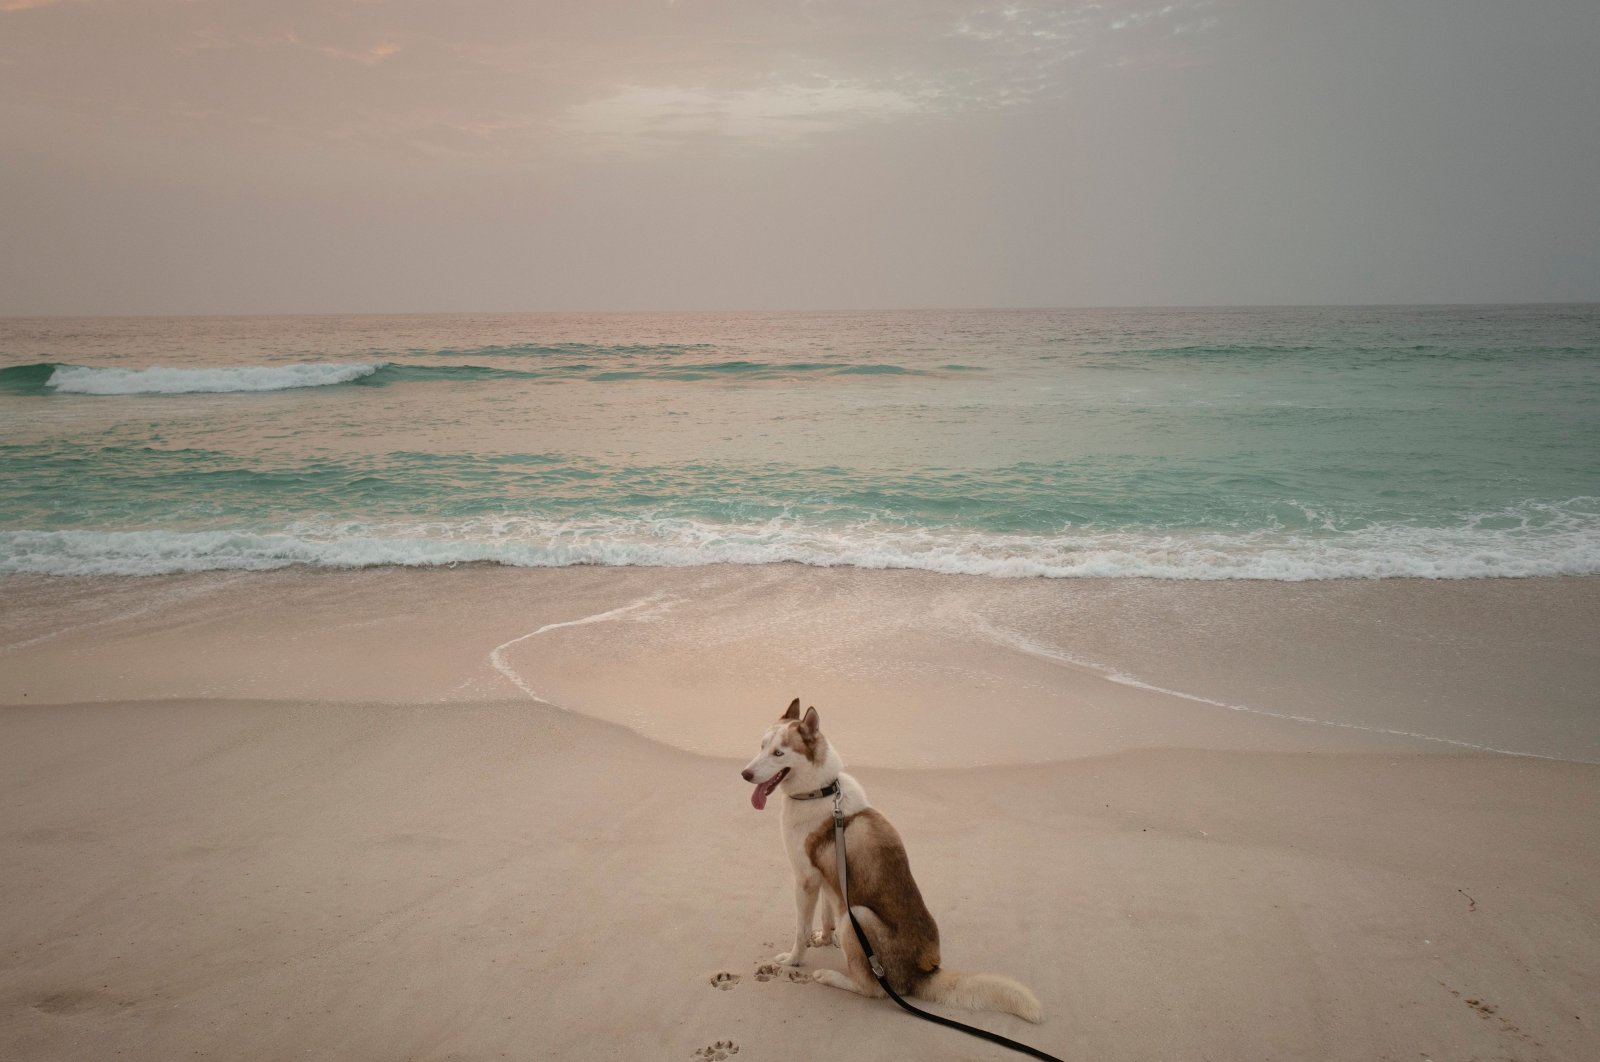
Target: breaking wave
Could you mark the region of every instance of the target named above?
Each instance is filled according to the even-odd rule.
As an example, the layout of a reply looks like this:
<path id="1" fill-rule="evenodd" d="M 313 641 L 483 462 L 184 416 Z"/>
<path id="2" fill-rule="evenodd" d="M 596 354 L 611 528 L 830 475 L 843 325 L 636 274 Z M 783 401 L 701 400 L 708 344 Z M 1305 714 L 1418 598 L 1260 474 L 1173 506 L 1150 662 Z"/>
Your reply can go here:
<path id="1" fill-rule="evenodd" d="M 371 376 L 386 367 L 381 363 L 310 363 L 263 366 L 212 368 L 153 367 L 138 369 L 43 363 L 0 369 L 0 390 L 24 394 L 130 395 L 262 392 L 345 384 Z"/>
<path id="2" fill-rule="evenodd" d="M 264 570 L 297 565 L 342 568 L 492 563 L 525 568 L 583 565 L 674 567 L 716 564 L 759 565 L 788 562 L 823 567 L 902 569 L 990 577 L 1312 580 L 1403 577 L 1446 579 L 1600 574 L 1600 519 L 1582 519 L 1536 534 L 1513 528 L 1428 529 L 1387 524 L 1329 537 L 1261 532 L 1164 534 L 1145 531 L 1082 531 L 1047 536 L 865 525 L 819 526 L 786 519 L 740 524 L 642 515 L 561 521 L 532 517 L 477 518 L 457 523 L 378 524 L 297 522 L 274 530 L 0 531 L 0 573 L 54 575 L 148 575 L 218 570 Z"/>
<path id="3" fill-rule="evenodd" d="M 730 360 L 711 362 L 663 362 L 603 367 L 585 362 L 550 364 L 533 369 L 511 369 L 474 365 L 433 365 L 386 362 L 342 363 L 302 363 L 278 365 L 202 368 L 155 367 L 141 368 L 93 367 L 56 363 L 38 363 L 0 369 L 0 392 L 25 395 L 75 394 L 100 396 L 208 394 L 264 392 L 342 385 L 383 386 L 404 382 L 516 379 L 538 382 L 577 380 L 602 383 L 641 380 L 689 381 L 712 380 L 738 381 L 789 380 L 824 377 L 926 376 L 934 373 L 890 364 L 867 364 Z M 948 373 L 982 371 L 966 366 L 948 366 Z"/>

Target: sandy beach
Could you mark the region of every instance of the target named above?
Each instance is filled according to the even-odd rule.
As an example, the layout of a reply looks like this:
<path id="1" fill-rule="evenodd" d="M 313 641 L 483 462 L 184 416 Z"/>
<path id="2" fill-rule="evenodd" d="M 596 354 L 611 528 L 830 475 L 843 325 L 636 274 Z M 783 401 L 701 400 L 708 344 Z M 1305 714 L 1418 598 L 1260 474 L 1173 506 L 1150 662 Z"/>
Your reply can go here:
<path id="1" fill-rule="evenodd" d="M 1045 1023 L 947 1011 L 1067 1059 L 1588 1059 L 1600 1056 L 1600 818 L 1600 719 L 1592 692 L 1600 672 L 1600 580 L 1217 582 L 1002 580 L 780 565 L 764 568 L 326 570 L 0 581 L 0 1057 L 33 1060 L 96 1058 L 699 1058 L 720 1041 L 738 1044 L 737 1058 L 1019 1058 L 860 997 L 762 972 L 793 918 L 774 807 L 757 814 L 736 771 L 791 695 L 819 707 L 825 731 L 904 838 L 952 968 L 1001 971 L 1030 984 L 1045 1006 Z"/>

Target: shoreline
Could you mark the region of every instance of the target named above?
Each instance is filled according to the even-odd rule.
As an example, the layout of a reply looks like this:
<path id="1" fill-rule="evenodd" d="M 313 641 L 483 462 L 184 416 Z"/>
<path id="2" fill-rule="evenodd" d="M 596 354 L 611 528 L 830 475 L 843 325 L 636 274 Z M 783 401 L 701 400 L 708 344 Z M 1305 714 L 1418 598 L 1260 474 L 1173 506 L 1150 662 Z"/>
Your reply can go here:
<path id="1" fill-rule="evenodd" d="M 727 565 L 692 568 L 447 568 L 299 569 L 144 577 L 4 577 L 7 605 L 0 615 L 0 703 L 189 697 L 455 703 L 524 694 L 623 725 L 674 747 L 737 756 L 749 742 L 737 705 L 758 713 L 795 695 L 858 721 L 857 762 L 917 766 L 1053 761 L 1148 746 L 1320 750 L 1410 748 L 1481 751 L 1600 763 L 1600 717 L 1585 692 L 1600 673 L 1600 649 L 1586 633 L 1600 628 L 1600 576 L 1456 581 L 1382 580 L 1169 582 L 1157 580 L 1008 580 L 900 571 Z"/>

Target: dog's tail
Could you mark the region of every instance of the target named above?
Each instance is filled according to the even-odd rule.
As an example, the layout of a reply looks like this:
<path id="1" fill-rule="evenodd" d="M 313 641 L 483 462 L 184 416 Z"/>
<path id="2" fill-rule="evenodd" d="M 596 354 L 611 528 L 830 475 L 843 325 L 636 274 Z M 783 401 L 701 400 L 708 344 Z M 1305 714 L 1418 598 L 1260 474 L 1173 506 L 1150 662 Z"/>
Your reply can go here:
<path id="1" fill-rule="evenodd" d="M 990 973 L 969 973 L 940 969 L 920 981 L 911 993 L 916 997 L 934 1002 L 942 1002 L 975 1010 L 996 1011 L 1013 1014 L 1033 1023 L 1042 1021 L 1042 1008 L 1037 998 L 1027 987 L 1008 977 Z"/>

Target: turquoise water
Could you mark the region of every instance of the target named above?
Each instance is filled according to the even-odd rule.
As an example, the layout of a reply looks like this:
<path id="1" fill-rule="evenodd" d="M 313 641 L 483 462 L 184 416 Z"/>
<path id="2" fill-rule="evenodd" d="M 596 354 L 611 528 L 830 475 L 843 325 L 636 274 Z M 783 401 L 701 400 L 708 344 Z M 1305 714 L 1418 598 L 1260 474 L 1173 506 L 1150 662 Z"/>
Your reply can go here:
<path id="1" fill-rule="evenodd" d="M 1466 577 L 1600 573 L 1600 306 L 766 314 L 564 315 L 0 320 L 0 572 L 148 574 L 206 569 L 489 561 L 522 565 L 772 563 L 905 567 L 993 576 L 1211 578 Z"/>

